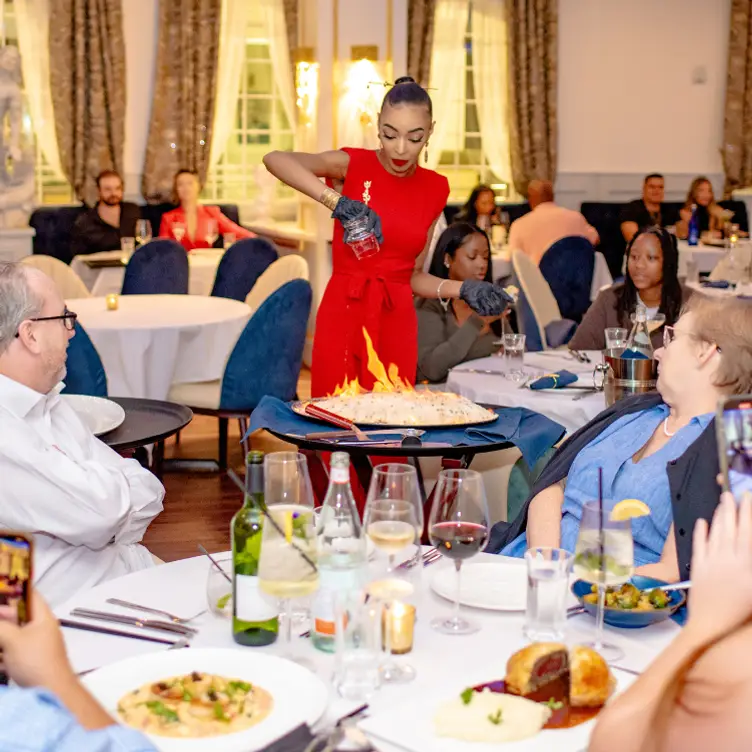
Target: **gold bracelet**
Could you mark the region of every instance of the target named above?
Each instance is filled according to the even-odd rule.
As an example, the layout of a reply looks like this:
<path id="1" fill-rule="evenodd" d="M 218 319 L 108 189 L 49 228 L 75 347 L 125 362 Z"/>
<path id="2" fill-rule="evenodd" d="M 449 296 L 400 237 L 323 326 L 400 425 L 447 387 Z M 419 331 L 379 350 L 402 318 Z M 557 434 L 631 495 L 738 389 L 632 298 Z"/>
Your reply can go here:
<path id="1" fill-rule="evenodd" d="M 319 201 L 331 211 L 334 211 L 339 201 L 343 197 L 339 193 L 327 187 L 322 194 Z"/>

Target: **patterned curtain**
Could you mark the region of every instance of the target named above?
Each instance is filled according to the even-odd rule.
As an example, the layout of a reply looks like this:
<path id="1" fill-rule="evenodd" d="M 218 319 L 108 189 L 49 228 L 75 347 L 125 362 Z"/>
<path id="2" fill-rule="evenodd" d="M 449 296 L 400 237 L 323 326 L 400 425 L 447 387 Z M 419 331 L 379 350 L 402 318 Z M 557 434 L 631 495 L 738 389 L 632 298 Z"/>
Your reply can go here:
<path id="1" fill-rule="evenodd" d="M 514 184 L 518 192 L 525 194 L 530 181 L 537 178 L 555 182 L 557 158 L 557 0 L 506 0 L 508 40 L 509 119 L 511 160 Z"/>
<path id="2" fill-rule="evenodd" d="M 159 31 L 156 76 L 149 133 L 142 182 L 142 193 L 149 203 L 171 201 L 173 178 L 178 169 L 185 168 L 197 171 L 202 186 L 208 172 L 216 86 L 221 18 L 221 0 L 159 0 Z"/>
<path id="3" fill-rule="evenodd" d="M 732 0 L 729 45 L 722 156 L 726 178 L 724 192 L 728 198 L 735 188 L 752 186 L 752 0 Z"/>
<path id="4" fill-rule="evenodd" d="M 102 169 L 122 170 L 124 141 L 125 93 L 125 47 L 122 23 L 122 0 L 50 0 L 49 19 L 50 83 L 61 168 L 80 199 L 90 204 L 95 203 L 97 196 L 95 178 Z"/>
<path id="5" fill-rule="evenodd" d="M 434 22 L 437 0 L 409 0 L 408 9 L 408 74 L 423 86 L 428 86 L 430 79 L 430 72 L 433 41 Z M 399 71 L 395 71 L 396 78 L 404 74 Z"/>

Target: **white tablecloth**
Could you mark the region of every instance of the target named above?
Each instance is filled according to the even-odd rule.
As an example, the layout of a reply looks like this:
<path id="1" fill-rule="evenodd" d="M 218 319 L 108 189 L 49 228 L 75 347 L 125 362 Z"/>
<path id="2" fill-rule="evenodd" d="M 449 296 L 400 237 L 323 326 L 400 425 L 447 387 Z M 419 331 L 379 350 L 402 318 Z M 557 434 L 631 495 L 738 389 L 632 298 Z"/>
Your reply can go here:
<path id="1" fill-rule="evenodd" d="M 505 363 L 503 358 L 496 356 L 486 358 L 462 363 L 450 372 L 447 381 L 447 389 L 460 394 L 476 402 L 500 406 L 525 407 L 545 415 L 564 426 L 569 434 L 579 429 L 605 408 L 605 395 L 601 392 L 590 394 L 581 399 L 573 399 L 581 393 L 575 390 L 535 391 L 504 378 Z M 602 361 L 601 351 L 588 352 L 591 364 L 577 362 L 567 351 L 547 351 L 540 353 L 525 353 L 524 359 L 525 367 L 540 375 L 565 369 L 578 375 L 577 386 L 593 386 L 593 367 Z M 499 375 L 473 372 L 489 370 L 498 371 Z"/>
<path id="2" fill-rule="evenodd" d="M 101 260 L 118 260 L 122 255 L 120 251 L 108 251 L 84 256 L 75 256 L 71 263 L 71 267 L 81 279 L 94 296 L 104 296 L 111 293 L 121 293 L 124 275 L 124 267 L 90 268 L 86 263 L 86 259 Z M 192 251 L 188 254 L 189 268 L 189 295 L 209 295 L 213 287 L 217 268 L 223 254 L 224 250 L 202 249 Z"/>
<path id="3" fill-rule="evenodd" d="M 416 680 L 408 684 L 383 686 L 370 701 L 369 716 L 390 715 L 390 709 L 431 695 L 446 701 L 467 686 L 503 677 L 508 657 L 527 643 L 522 634 L 524 614 L 472 610 L 472 616 L 482 627 L 478 633 L 468 636 L 443 635 L 431 629 L 430 622 L 434 616 L 449 614 L 452 605 L 430 591 L 429 580 L 440 567 L 453 567 L 452 563 L 443 561 L 422 571 L 418 585 L 417 616 L 414 650 L 402 659 L 417 670 Z M 202 556 L 163 565 L 102 584 L 57 609 L 58 616 L 66 616 L 74 606 L 124 613 L 122 609 L 106 604 L 106 598 L 115 597 L 188 616 L 206 608 L 205 585 L 209 564 Z M 80 671 L 101 666 L 136 655 L 162 651 L 165 647 L 145 642 L 73 630 L 64 629 L 65 640 L 74 669 Z M 679 632 L 677 625 L 669 621 L 646 629 L 618 630 L 607 627 L 608 639 L 619 644 L 626 654 L 617 665 L 642 672 L 652 660 Z M 278 654 L 279 644 L 264 648 L 242 648 L 233 643 L 229 621 L 206 614 L 191 623 L 199 629 L 199 634 L 191 643 L 192 648 L 218 647 Z M 301 645 L 301 650 L 314 665 L 318 674 L 330 688 L 335 657 L 317 651 L 311 646 Z M 591 637 L 595 621 L 587 615 L 568 620 L 570 642 L 577 643 Z M 342 700 L 330 689 L 330 703 L 320 727 L 332 722 L 361 704 Z M 574 736 L 562 730 L 557 735 L 556 752 L 580 752 L 585 746 L 581 732 Z M 372 740 L 379 752 L 397 752 L 398 748 L 377 740 Z M 628 683 L 631 679 L 623 672 L 616 671 L 619 681 Z M 481 558 L 497 561 L 502 558 L 482 553 Z M 520 560 L 507 560 L 510 566 L 522 566 Z M 522 742 L 514 747 L 524 752 L 526 744 Z M 430 747 L 419 752 L 433 752 Z M 580 740 L 574 745 L 572 736 Z"/>
<path id="4" fill-rule="evenodd" d="M 690 253 L 696 262 L 698 272 L 703 273 L 710 273 L 727 252 L 726 248 L 710 246 L 699 244 L 696 246 L 690 246 L 686 240 L 678 240 L 679 260 L 679 277 L 686 277 L 686 259 Z"/>
<path id="5" fill-rule="evenodd" d="M 225 298 L 173 295 L 120 295 L 118 311 L 107 311 L 104 298 L 73 299 L 67 301 L 68 307 L 79 315 L 80 322 L 91 338 L 102 359 L 107 376 L 109 393 L 114 396 L 165 399 L 173 383 L 209 381 L 221 378 L 227 358 L 250 316 L 250 309 L 243 303 Z"/>

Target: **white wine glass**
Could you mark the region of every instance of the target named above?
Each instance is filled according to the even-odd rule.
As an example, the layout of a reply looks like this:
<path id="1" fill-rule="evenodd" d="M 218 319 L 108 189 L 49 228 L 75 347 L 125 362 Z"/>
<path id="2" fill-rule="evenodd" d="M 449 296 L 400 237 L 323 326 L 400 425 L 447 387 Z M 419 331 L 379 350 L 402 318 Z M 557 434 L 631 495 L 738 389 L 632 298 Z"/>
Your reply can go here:
<path id="1" fill-rule="evenodd" d="M 207 242 L 209 248 L 212 248 L 219 236 L 218 231 L 218 226 L 217 221 L 213 219 L 206 220 L 207 221 L 205 238 Z"/>
<path id="2" fill-rule="evenodd" d="M 432 544 L 445 556 L 453 560 L 456 568 L 456 595 L 453 615 L 449 618 L 439 617 L 430 622 L 432 627 L 441 633 L 461 635 L 474 633 L 480 628 L 477 622 L 466 620 L 460 616 L 461 584 L 461 567 L 464 560 L 478 554 L 487 542 L 489 531 L 489 514 L 482 476 L 479 472 L 467 469 L 444 470 L 439 474 L 429 521 L 429 537 Z"/>
<path id="3" fill-rule="evenodd" d="M 379 464 L 373 471 L 365 506 L 363 528 L 377 549 L 388 555 L 388 571 L 387 578 L 369 585 L 369 594 L 384 604 L 384 623 L 389 626 L 395 605 L 412 591 L 412 586 L 396 577 L 396 555 L 415 544 L 417 552 L 413 558 L 420 554 L 420 538 L 423 530 L 424 518 L 418 477 L 415 468 L 408 464 Z M 388 626 L 383 631 L 384 658 L 380 668 L 381 680 L 386 683 L 404 683 L 415 679 L 415 670 L 411 665 L 396 663 L 392 656 L 392 631 Z"/>
<path id="4" fill-rule="evenodd" d="M 137 242 L 140 246 L 152 240 L 152 229 L 149 220 L 139 219 L 136 223 L 135 237 Z"/>
<path id="5" fill-rule="evenodd" d="M 634 573 L 634 546 L 630 519 L 624 520 L 615 520 L 610 517 L 615 505 L 613 501 L 588 501 L 583 506 L 578 538 L 575 552 L 573 569 L 575 576 L 596 586 L 598 591 L 595 638 L 593 642 L 584 644 L 601 654 L 608 663 L 618 660 L 625 654 L 618 646 L 604 641 L 604 619 L 606 591 L 608 587 L 617 587 L 629 581 Z"/>
<path id="6" fill-rule="evenodd" d="M 279 599 L 283 626 L 281 648 L 285 656 L 298 662 L 304 662 L 293 654 L 291 600 L 311 595 L 318 589 L 319 581 L 312 489 L 305 456 L 294 452 L 271 453 L 265 457 L 265 513 L 258 573 L 260 590 Z"/>

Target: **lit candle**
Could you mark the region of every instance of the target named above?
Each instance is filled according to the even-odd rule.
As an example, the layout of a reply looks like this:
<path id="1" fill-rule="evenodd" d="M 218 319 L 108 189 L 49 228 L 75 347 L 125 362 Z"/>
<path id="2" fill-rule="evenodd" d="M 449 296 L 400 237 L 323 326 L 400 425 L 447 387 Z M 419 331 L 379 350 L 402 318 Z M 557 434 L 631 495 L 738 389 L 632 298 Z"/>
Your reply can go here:
<path id="1" fill-rule="evenodd" d="M 107 310 L 117 310 L 119 303 L 119 295 L 115 293 L 111 293 L 106 296 L 106 306 Z"/>
<path id="2" fill-rule="evenodd" d="M 415 616 L 417 611 L 414 606 L 397 601 L 392 603 L 391 607 L 384 611 L 383 625 L 385 631 L 389 630 L 391 649 L 391 654 L 404 654 L 410 652 L 413 646 Z"/>

